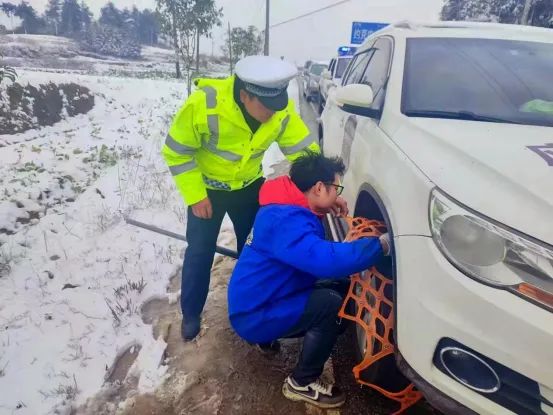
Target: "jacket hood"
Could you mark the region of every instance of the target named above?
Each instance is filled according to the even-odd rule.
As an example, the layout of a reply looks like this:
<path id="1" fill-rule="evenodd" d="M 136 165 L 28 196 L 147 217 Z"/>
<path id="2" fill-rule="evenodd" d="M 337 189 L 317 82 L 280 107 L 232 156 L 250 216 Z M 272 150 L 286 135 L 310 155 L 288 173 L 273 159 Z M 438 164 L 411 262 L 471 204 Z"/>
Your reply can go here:
<path id="1" fill-rule="evenodd" d="M 291 180 L 288 176 L 282 176 L 275 179 L 269 180 L 264 183 L 260 190 L 259 199 L 260 206 L 264 206 L 272 204 L 285 205 L 291 205 L 303 207 L 309 209 L 307 198 L 305 196 Z"/>

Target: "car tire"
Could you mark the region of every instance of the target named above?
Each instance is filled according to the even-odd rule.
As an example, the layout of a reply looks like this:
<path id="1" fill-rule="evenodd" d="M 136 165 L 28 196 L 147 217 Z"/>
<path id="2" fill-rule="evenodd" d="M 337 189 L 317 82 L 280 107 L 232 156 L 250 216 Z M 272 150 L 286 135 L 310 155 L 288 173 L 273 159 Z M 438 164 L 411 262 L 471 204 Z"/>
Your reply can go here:
<path id="1" fill-rule="evenodd" d="M 399 370 L 396 365 L 394 354 L 391 354 L 373 363 L 373 364 L 361 372 L 360 376 L 363 381 L 377 386 L 391 392 L 399 392 L 407 388 L 410 382 Z M 357 324 L 354 331 L 356 357 L 359 364 L 365 358 L 366 349 L 370 346 L 371 350 L 378 349 L 374 352 L 378 352 L 382 346 L 376 337 L 371 337 L 372 341 L 370 345 L 366 345 L 366 337 L 362 328 Z M 392 265 L 390 257 L 385 257 L 376 266 L 380 273 L 386 276 L 392 276 Z M 393 285 L 387 285 L 384 295 L 393 302 Z M 371 285 L 375 288 L 377 283 L 376 278 L 371 279 Z M 357 313 L 357 305 L 355 305 L 356 311 Z M 371 317 L 367 315 L 367 320 Z M 384 332 L 380 333 L 381 337 Z"/>

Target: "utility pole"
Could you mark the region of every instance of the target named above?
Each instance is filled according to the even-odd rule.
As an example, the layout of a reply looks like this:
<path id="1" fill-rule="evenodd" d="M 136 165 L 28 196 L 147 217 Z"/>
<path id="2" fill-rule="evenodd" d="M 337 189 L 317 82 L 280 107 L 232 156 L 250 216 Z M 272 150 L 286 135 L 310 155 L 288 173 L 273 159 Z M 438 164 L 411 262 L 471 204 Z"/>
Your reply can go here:
<path id="1" fill-rule="evenodd" d="M 525 0 L 525 3 L 522 16 L 521 23 L 523 25 L 528 25 L 529 23 L 530 13 L 532 9 L 534 1 L 535 0 Z"/>
<path id="2" fill-rule="evenodd" d="M 270 0 L 266 0 L 266 15 L 265 34 L 264 51 L 264 55 L 267 56 L 269 55 L 269 41 L 270 21 Z"/>
<path id="3" fill-rule="evenodd" d="M 230 22 L 228 22 L 228 43 L 229 53 L 230 71 L 231 75 L 233 72 L 233 63 L 232 50 L 232 46 L 231 29 Z"/>

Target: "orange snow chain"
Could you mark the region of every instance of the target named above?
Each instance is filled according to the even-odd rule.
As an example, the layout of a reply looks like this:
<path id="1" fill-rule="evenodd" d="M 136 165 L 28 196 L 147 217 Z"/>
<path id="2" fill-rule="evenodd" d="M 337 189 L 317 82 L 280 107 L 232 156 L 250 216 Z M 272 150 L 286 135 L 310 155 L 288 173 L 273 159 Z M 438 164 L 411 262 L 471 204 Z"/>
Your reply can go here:
<path id="1" fill-rule="evenodd" d="M 379 273 L 375 267 L 365 272 L 364 279 L 359 273 L 352 276 L 349 291 L 339 313 L 340 317 L 353 321 L 364 329 L 368 346 L 374 341 L 381 344 L 380 350 L 376 353 L 371 346 L 367 348 L 363 361 L 353 368 L 354 375 L 358 383 L 365 385 L 379 392 L 388 398 L 400 403 L 400 409 L 394 415 L 400 414 L 420 400 L 423 396 L 412 383 L 400 392 L 390 392 L 376 385 L 368 383 L 362 380 L 361 375 L 362 371 L 386 356 L 394 353 L 394 346 L 391 333 L 394 325 L 394 310 L 393 303 L 384 295 L 386 287 L 393 285 L 393 280 Z M 377 237 L 386 232 L 386 227 L 382 222 L 360 218 L 346 218 L 350 229 L 345 240 L 351 241 L 366 237 Z M 347 304 L 353 300 L 357 306 L 357 315 L 348 315 Z M 370 315 L 370 320 L 368 324 L 361 318 L 365 314 Z M 387 317 L 381 312 L 385 309 L 389 309 Z M 379 324 L 379 330 L 377 330 L 377 320 Z M 360 294 L 356 294 L 360 287 Z M 387 305 L 381 308 L 382 303 Z"/>

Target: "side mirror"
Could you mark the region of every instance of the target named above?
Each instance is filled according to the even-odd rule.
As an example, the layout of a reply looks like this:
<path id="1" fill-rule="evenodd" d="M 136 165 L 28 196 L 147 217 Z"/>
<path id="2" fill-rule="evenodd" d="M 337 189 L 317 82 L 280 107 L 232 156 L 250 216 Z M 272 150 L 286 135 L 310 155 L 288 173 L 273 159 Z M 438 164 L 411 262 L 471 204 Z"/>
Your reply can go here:
<path id="1" fill-rule="evenodd" d="M 332 75 L 330 71 L 327 69 L 326 69 L 322 72 L 321 77 L 326 80 L 330 80 L 332 79 Z"/>
<path id="2" fill-rule="evenodd" d="M 338 88 L 336 92 L 336 102 L 344 111 L 363 116 L 374 118 L 380 118 L 380 111 L 371 108 L 374 102 L 374 92 L 370 86 L 363 84 L 350 84 L 343 87 Z"/>

